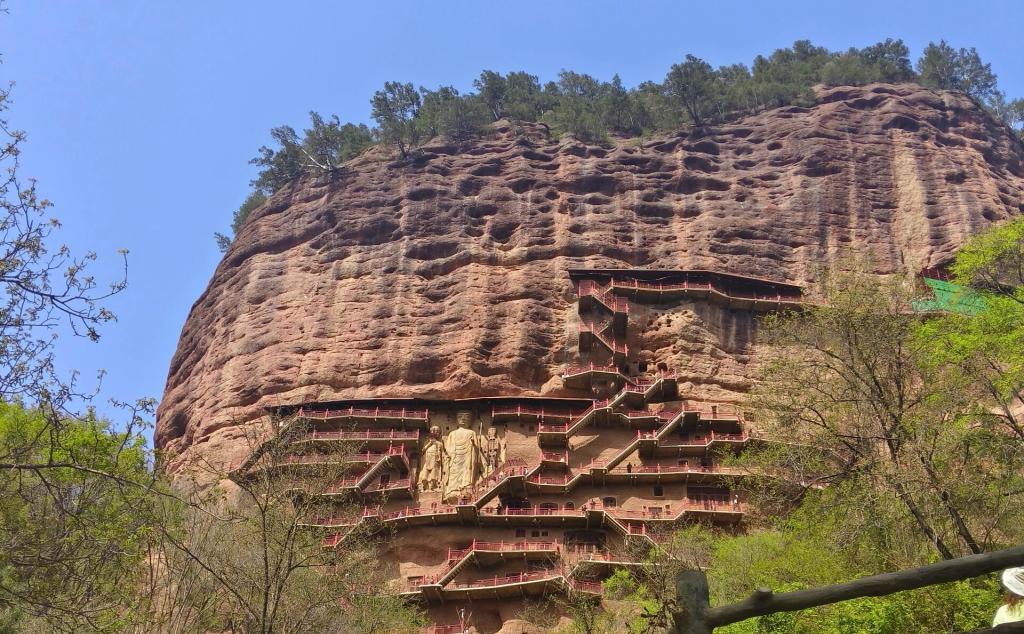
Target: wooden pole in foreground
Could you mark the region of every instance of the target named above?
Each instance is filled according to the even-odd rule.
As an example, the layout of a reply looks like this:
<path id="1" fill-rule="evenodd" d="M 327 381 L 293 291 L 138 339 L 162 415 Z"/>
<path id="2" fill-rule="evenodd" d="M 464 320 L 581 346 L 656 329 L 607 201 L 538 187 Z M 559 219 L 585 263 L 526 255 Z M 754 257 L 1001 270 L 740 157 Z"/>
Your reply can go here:
<path id="1" fill-rule="evenodd" d="M 862 597 L 877 596 L 975 577 L 1010 567 L 1024 565 L 1024 546 L 963 557 L 907 570 L 871 576 L 840 584 L 777 594 L 766 588 L 758 588 L 751 597 L 741 602 L 714 608 L 709 607 L 707 578 L 701 571 L 684 571 L 677 579 L 677 595 L 685 610 L 676 616 L 678 634 L 709 634 L 715 628 L 755 617 L 780 612 L 795 611 Z M 996 633 L 1024 631 L 1024 625 L 1019 630 L 1015 628 L 996 628 L 990 631 Z"/>

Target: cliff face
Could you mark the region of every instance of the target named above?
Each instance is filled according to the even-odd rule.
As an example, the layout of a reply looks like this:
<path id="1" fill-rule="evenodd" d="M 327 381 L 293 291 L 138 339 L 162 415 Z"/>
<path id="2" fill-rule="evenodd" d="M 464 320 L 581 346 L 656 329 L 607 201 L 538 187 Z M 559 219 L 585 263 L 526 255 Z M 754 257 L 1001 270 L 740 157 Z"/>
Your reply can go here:
<path id="1" fill-rule="evenodd" d="M 708 269 L 807 284 L 818 267 L 854 250 L 870 255 L 880 273 L 931 266 L 947 261 L 971 233 L 1024 210 L 1024 148 L 964 97 L 903 84 L 824 90 L 819 106 L 768 111 L 701 136 L 619 142 L 611 149 L 546 139 L 542 126 L 500 124 L 494 136 L 462 150 L 432 143 L 412 165 L 394 165 L 379 149 L 355 160 L 333 180 L 307 180 L 277 193 L 250 218 L 191 311 L 170 368 L 157 423 L 156 444 L 175 453 L 237 451 L 237 424 L 259 416 L 264 406 L 319 400 L 391 397 L 460 398 L 491 395 L 565 394 L 558 373 L 576 354 L 575 297 L 566 270 L 573 267 Z M 710 304 L 693 304 L 683 320 L 651 308 L 631 315 L 650 357 L 680 371 L 680 392 L 687 396 L 729 400 L 746 390 L 758 356 L 752 317 Z"/>

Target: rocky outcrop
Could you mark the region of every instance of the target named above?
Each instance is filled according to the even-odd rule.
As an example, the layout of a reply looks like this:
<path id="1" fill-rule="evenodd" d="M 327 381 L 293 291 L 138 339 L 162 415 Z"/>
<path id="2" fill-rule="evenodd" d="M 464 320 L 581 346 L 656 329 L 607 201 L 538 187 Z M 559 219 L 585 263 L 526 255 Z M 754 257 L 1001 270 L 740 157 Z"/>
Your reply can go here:
<path id="1" fill-rule="evenodd" d="M 646 141 L 622 140 L 607 148 L 548 139 L 542 126 L 499 122 L 493 135 L 465 149 L 430 143 L 411 163 L 396 164 L 379 148 L 351 162 L 332 179 L 308 179 L 281 190 L 250 217 L 190 313 L 171 365 L 157 423 L 156 444 L 181 456 L 191 449 L 230 454 L 237 424 L 260 415 L 264 406 L 318 400 L 384 397 L 456 398 L 505 394 L 560 394 L 559 369 L 576 357 L 575 298 L 566 271 L 572 267 L 630 267 L 716 270 L 807 284 L 820 266 L 852 251 L 869 258 L 879 273 L 920 269 L 946 262 L 971 233 L 1024 210 L 1024 148 L 964 96 L 902 84 L 822 90 L 818 106 L 775 109 L 708 132 Z M 651 308 L 632 316 L 651 355 L 681 371 L 680 389 L 687 396 L 730 399 L 747 389 L 757 357 L 752 316 L 709 304 L 693 304 L 683 320 Z"/>

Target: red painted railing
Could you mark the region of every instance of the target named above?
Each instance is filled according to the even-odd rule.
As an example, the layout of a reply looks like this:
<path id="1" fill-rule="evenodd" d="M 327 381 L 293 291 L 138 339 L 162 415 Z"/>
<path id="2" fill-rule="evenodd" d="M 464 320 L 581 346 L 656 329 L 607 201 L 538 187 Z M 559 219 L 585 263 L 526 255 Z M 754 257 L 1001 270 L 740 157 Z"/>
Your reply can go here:
<path id="1" fill-rule="evenodd" d="M 546 541 L 492 542 L 474 540 L 467 549 L 455 549 L 449 548 L 447 558 L 449 562 L 460 560 L 469 553 L 474 551 L 495 552 L 559 552 L 561 543 L 557 541 Z"/>
<path id="2" fill-rule="evenodd" d="M 564 433 L 590 415 L 596 410 L 608 407 L 610 399 L 598 400 L 593 401 L 591 406 L 574 419 L 568 423 L 562 424 L 552 424 L 542 423 L 538 425 L 538 431 L 545 433 Z"/>
<path id="3" fill-rule="evenodd" d="M 335 440 L 367 441 L 372 440 L 418 440 L 420 436 L 420 430 L 392 430 L 383 431 L 320 431 L 314 430 L 297 438 L 296 441 Z"/>
<path id="4" fill-rule="evenodd" d="M 542 461 L 563 463 L 567 464 L 569 459 L 568 450 L 561 452 L 542 452 L 541 457 Z"/>
<path id="5" fill-rule="evenodd" d="M 501 516 L 535 516 L 574 515 L 580 515 L 584 514 L 583 509 L 571 508 L 573 509 L 542 507 L 537 505 L 525 508 L 486 508 L 480 509 L 481 514 Z"/>
<path id="6" fill-rule="evenodd" d="M 571 584 L 575 590 L 594 594 L 603 594 L 603 587 L 601 583 L 593 581 L 573 580 Z"/>
<path id="7" fill-rule="evenodd" d="M 330 548 L 334 547 L 339 543 L 340 543 L 344 536 L 345 535 L 340 533 L 337 533 L 326 536 L 321 543 L 322 547 L 326 548 Z"/>
<path id="8" fill-rule="evenodd" d="M 571 480 L 575 478 L 577 474 L 566 474 L 558 476 L 547 476 L 536 474 L 527 479 L 528 482 L 539 484 L 564 485 L 568 484 Z"/>
<path id="9" fill-rule="evenodd" d="M 350 515 L 348 516 L 315 516 L 308 521 L 307 523 L 312 525 L 330 527 L 349 526 L 355 523 L 360 518 L 357 516 Z"/>
<path id="10" fill-rule="evenodd" d="M 624 313 L 628 313 L 629 309 L 629 303 L 627 299 L 615 297 L 611 286 L 603 287 L 591 280 L 585 280 L 580 282 L 578 289 L 578 297 L 590 296 L 596 299 L 612 312 Z"/>
<path id="11" fill-rule="evenodd" d="M 735 468 L 721 466 L 713 464 L 699 464 L 691 465 L 689 463 L 682 465 L 643 465 L 622 467 L 618 466 L 611 472 L 617 474 L 624 474 L 628 473 L 637 474 L 664 474 L 687 473 L 729 474 L 733 475 L 745 473 L 742 470 Z"/>
<path id="12" fill-rule="evenodd" d="M 355 487 L 362 478 L 362 475 L 358 476 L 343 478 L 335 484 L 324 489 L 325 493 L 339 493 Z"/>
<path id="13" fill-rule="evenodd" d="M 629 355 L 629 349 L 627 344 L 619 344 L 613 340 L 611 340 L 600 334 L 599 329 L 592 324 L 581 323 L 579 326 L 579 333 L 590 333 L 607 348 L 614 353 L 618 354 Z"/>
<path id="14" fill-rule="evenodd" d="M 537 416 L 541 418 L 549 417 L 558 418 L 572 418 L 577 415 L 571 410 L 559 410 L 551 411 L 542 407 L 538 408 L 525 407 L 520 404 L 513 406 L 500 406 L 492 407 L 492 417 L 499 415 L 510 415 L 521 416 L 525 415 L 532 416 Z"/>
<path id="15" fill-rule="evenodd" d="M 703 417 L 711 419 L 726 419 L 742 421 L 743 417 L 742 413 L 735 405 L 703 402 L 687 401 L 684 405 L 684 410 L 688 412 L 698 412 Z"/>
<path id="16" fill-rule="evenodd" d="M 563 378 L 592 372 L 596 372 L 610 374 L 620 374 L 618 367 L 613 364 L 601 366 L 592 363 L 585 366 L 568 366 L 562 373 Z M 623 375 L 623 378 L 629 379 Z"/>
<path id="17" fill-rule="evenodd" d="M 411 479 L 407 478 L 389 482 L 382 485 L 379 481 L 370 485 L 366 486 L 363 490 L 368 493 L 383 491 L 387 491 L 403 489 L 407 489 L 411 487 Z"/>
<path id="18" fill-rule="evenodd" d="M 695 283 L 691 282 L 673 283 L 664 283 L 642 282 L 634 278 L 632 281 L 612 280 L 610 284 L 612 289 L 663 291 L 711 291 L 730 299 L 745 299 L 769 302 L 803 302 L 803 295 L 796 295 L 777 293 L 773 295 L 769 294 L 740 293 L 736 291 L 728 290 L 722 286 L 709 283 Z"/>
<path id="19" fill-rule="evenodd" d="M 750 437 L 747 432 L 735 433 L 728 433 L 711 431 L 709 434 L 698 436 L 690 436 L 683 439 L 679 442 L 661 442 L 658 447 L 670 448 L 685 447 L 705 447 L 715 442 L 744 442 L 748 441 Z"/>
<path id="20" fill-rule="evenodd" d="M 538 426 L 538 432 L 555 433 L 560 433 L 568 431 L 570 425 L 566 423 L 567 424 L 545 424 L 543 423 Z"/>
<path id="21" fill-rule="evenodd" d="M 554 571 L 541 571 L 543 572 L 528 573 L 524 572 L 518 573 L 513 573 L 503 576 L 497 576 L 487 579 L 478 579 L 464 583 L 452 584 L 447 585 L 447 589 L 467 589 L 482 588 L 531 582 L 535 581 L 550 580 L 556 579 L 562 576 L 560 572 Z"/>
<path id="22" fill-rule="evenodd" d="M 379 517 L 383 521 L 400 519 L 408 517 L 437 515 L 452 514 L 456 513 L 456 507 L 448 505 L 438 505 L 429 507 L 408 507 L 398 510 L 386 512 L 375 512 L 374 515 Z"/>
<path id="23" fill-rule="evenodd" d="M 428 420 L 429 410 L 401 409 L 361 408 L 350 406 L 349 408 L 320 410 L 300 408 L 298 414 L 301 418 L 326 420 L 330 418 L 349 417 L 378 418 L 396 418 L 405 419 Z"/>

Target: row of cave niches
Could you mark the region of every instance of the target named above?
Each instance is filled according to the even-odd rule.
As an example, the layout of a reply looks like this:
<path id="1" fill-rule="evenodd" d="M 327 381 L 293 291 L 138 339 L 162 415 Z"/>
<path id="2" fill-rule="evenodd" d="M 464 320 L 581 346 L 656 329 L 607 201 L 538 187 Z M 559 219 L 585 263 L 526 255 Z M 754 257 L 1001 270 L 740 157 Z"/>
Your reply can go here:
<path id="1" fill-rule="evenodd" d="M 359 444 L 352 471 L 324 496 L 328 506 L 334 498 L 340 506 L 363 508 L 360 514 L 327 512 L 308 520 L 308 527 L 323 532 L 325 548 L 341 548 L 360 525 L 392 541 L 407 531 L 428 531 L 431 548 L 440 549 L 435 558 L 383 556 L 406 597 L 426 603 L 438 631 L 463 631 L 453 624 L 461 605 L 520 603 L 525 596 L 562 592 L 579 593 L 601 600 L 601 581 L 619 565 L 636 565 L 636 543 L 652 545 L 674 526 L 697 520 L 735 529 L 746 510 L 736 484 L 745 474 L 722 459 L 740 451 L 751 441 L 744 422 L 750 417 L 732 405 L 690 401 L 681 398 L 673 369 L 628 346 L 631 305 L 647 303 L 669 310 L 682 299 L 715 302 L 736 310 L 759 312 L 797 306 L 802 300 L 799 288 L 702 272 L 659 272 L 657 279 L 643 272 L 623 275 L 578 271 L 571 274 L 578 296 L 578 362 L 563 369 L 564 391 L 578 398 L 482 398 L 453 401 L 385 400 L 312 404 L 280 414 L 292 415 L 293 429 L 281 430 L 294 457 L 284 462 L 297 465 L 327 461 L 339 440 Z M 450 496 L 423 482 L 425 451 L 457 430 L 460 412 L 479 443 L 499 443 L 501 458 L 488 461 L 469 488 Z"/>
<path id="2" fill-rule="evenodd" d="M 326 458 L 339 439 L 355 442 L 366 467 L 349 477 L 371 474 L 338 505 L 351 506 L 354 496 L 363 507 L 362 517 L 330 514 L 310 519 L 309 528 L 323 532 L 326 548 L 343 548 L 345 536 L 359 524 L 376 530 L 383 543 L 399 538 L 406 531 L 428 531 L 429 537 L 418 537 L 448 552 L 431 561 L 403 560 L 400 555 L 382 556 L 382 565 L 394 571 L 393 579 L 408 599 L 424 603 L 433 621 L 444 628 L 456 622 L 459 606 L 483 619 L 483 606 L 490 602 L 491 617 L 477 622 L 480 631 L 513 615 L 506 607 L 519 604 L 524 596 L 542 597 L 555 593 L 574 593 L 601 601 L 602 583 L 618 567 L 636 565 L 637 542 L 652 545 L 671 528 L 693 520 L 735 529 L 746 506 L 733 492 L 737 474 L 720 465 L 717 454 L 737 451 L 747 443 L 743 413 L 730 406 L 681 401 L 671 378 L 662 376 L 642 391 L 621 390 L 606 403 L 576 399 L 479 399 L 470 401 L 405 403 L 382 401 L 321 405 L 297 411 L 295 432 L 288 439 L 296 457 Z M 418 488 L 422 445 L 435 426 L 443 437 L 455 429 L 458 412 L 468 412 L 483 437 L 489 428 L 506 443 L 507 458 L 494 472 L 484 475 L 469 495 L 451 501 Z"/>

